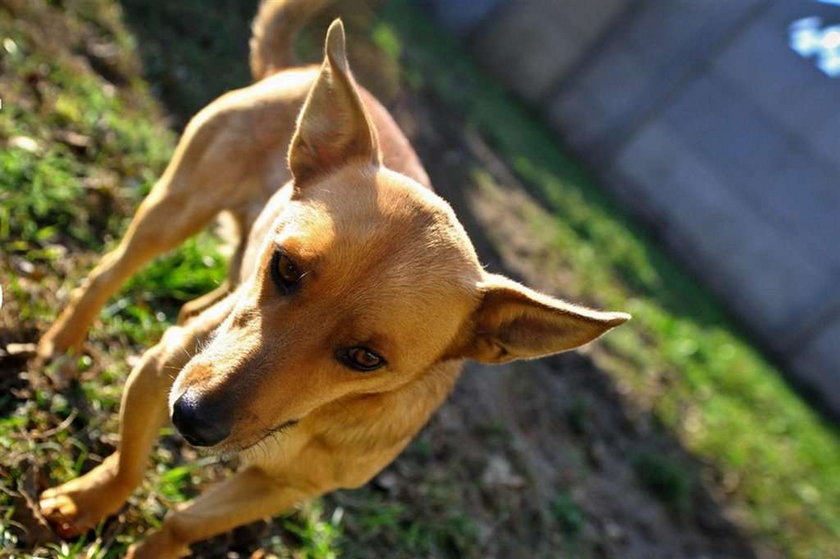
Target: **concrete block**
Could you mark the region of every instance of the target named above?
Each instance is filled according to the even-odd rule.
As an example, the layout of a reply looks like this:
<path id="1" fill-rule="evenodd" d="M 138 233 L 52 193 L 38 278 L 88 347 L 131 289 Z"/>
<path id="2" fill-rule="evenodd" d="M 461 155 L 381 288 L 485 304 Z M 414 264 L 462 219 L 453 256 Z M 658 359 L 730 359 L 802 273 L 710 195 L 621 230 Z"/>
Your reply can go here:
<path id="1" fill-rule="evenodd" d="M 564 16 L 566 10 L 559 2 L 550 4 L 547 9 L 543 9 L 542 2 L 535 0 L 526 0 L 519 2 L 510 2 L 500 9 L 473 34 L 470 46 L 478 62 L 493 75 L 517 94 L 529 101 L 536 102 L 582 54 L 583 48 L 580 38 L 569 26 Z"/>
<path id="2" fill-rule="evenodd" d="M 711 165 L 727 184 L 732 196 L 741 198 L 782 234 L 795 241 L 797 251 L 814 262 L 831 267 L 840 267 L 840 256 L 835 239 L 840 238 L 840 175 L 814 155 L 806 144 L 789 135 L 777 122 L 758 107 L 745 95 L 713 71 L 694 82 L 661 113 L 661 118 L 683 137 L 688 149 L 695 150 Z"/>
<path id="3" fill-rule="evenodd" d="M 840 172 L 840 160 L 837 156 L 840 151 L 840 78 L 830 78 L 818 70 L 816 60 L 804 58 L 789 47 L 789 28 L 791 23 L 804 17 L 817 16 L 826 22 L 840 22 L 840 8 L 816 3 L 807 3 L 791 0 L 784 0 L 777 3 L 738 35 L 732 42 L 715 60 L 714 68 L 740 89 L 772 118 L 779 122 L 787 133 L 799 139 L 828 165 L 833 166 Z"/>
<path id="4" fill-rule="evenodd" d="M 594 154 L 601 159 L 609 157 L 643 120 L 671 95 L 730 34 L 769 2 L 765 0 L 740 0 L 736 2 L 710 2 L 699 0 L 651 0 L 641 4 L 637 10 L 626 13 L 626 19 L 613 27 L 615 33 L 606 39 L 596 58 L 590 61 L 566 84 L 558 97 L 548 104 L 549 119 L 572 147 L 582 154 Z"/>
<path id="5" fill-rule="evenodd" d="M 584 41 L 589 42 L 596 39 L 606 30 L 610 28 L 615 19 L 633 4 L 633 0 L 564 0 L 556 2 L 566 8 L 565 17 L 569 25 Z"/>
<path id="6" fill-rule="evenodd" d="M 419 0 L 420 4 L 445 26 L 459 36 L 466 35 L 476 28 L 493 10 L 503 4 L 515 0 Z"/>
<path id="7" fill-rule="evenodd" d="M 628 0 L 567 0 L 562 2 L 547 0 L 514 0 L 493 11 L 492 15 L 471 35 L 471 48 L 479 63 L 516 93 L 532 102 L 539 101 L 575 64 L 587 51 L 593 41 L 611 22 Z"/>
<path id="8" fill-rule="evenodd" d="M 789 322 L 811 303 L 813 294 L 822 291 L 831 279 L 825 267 L 815 264 L 802 249 L 802 241 L 793 234 L 778 227 L 748 198 L 740 196 L 728 178 L 717 169 L 715 163 L 689 142 L 679 124 L 665 119 L 657 119 L 642 130 L 620 153 L 612 172 L 623 176 L 623 199 L 633 205 L 641 206 L 648 215 L 654 215 L 657 229 L 675 254 L 718 294 L 729 307 L 767 341 L 798 326 Z"/>

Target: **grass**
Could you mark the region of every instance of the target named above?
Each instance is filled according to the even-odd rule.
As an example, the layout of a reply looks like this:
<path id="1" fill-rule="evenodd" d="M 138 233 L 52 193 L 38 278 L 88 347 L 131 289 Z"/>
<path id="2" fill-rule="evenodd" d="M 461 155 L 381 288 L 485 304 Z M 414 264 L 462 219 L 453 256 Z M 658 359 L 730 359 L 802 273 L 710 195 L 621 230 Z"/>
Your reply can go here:
<path id="1" fill-rule="evenodd" d="M 837 551 L 840 532 L 840 442 L 836 428 L 826 423 L 786 383 L 781 373 L 747 343 L 714 299 L 669 261 L 595 185 L 591 177 L 557 148 L 550 133 L 539 120 L 478 71 L 453 41 L 448 41 L 407 1 L 390 2 L 373 36 L 384 49 L 401 58 L 415 88 L 432 93 L 477 129 L 524 183 L 546 203 L 529 209 L 529 220 L 566 267 L 575 271 L 566 291 L 577 298 L 633 313 L 633 322 L 604 339 L 612 354 L 601 363 L 643 405 L 648 407 L 695 454 L 721 472 L 739 479 L 733 498 L 755 532 L 796 556 L 828 556 Z M 495 189 L 499 203 L 505 203 L 502 188 L 479 176 L 486 189 Z M 651 376 L 668 378 L 668 388 L 651 390 Z"/>
<path id="2" fill-rule="evenodd" d="M 685 513 L 688 507 L 690 493 L 692 488 L 693 479 L 681 463 L 657 452 L 643 451 L 631 457 L 631 462 L 635 471 L 641 482 L 648 490 L 663 502 L 670 506 L 676 512 Z"/>
<path id="3" fill-rule="evenodd" d="M 564 492 L 555 496 L 551 504 L 551 511 L 558 521 L 562 531 L 570 540 L 574 541 L 579 537 L 584 525 L 584 515 L 580 508 L 574 501 L 571 496 Z"/>
<path id="4" fill-rule="evenodd" d="M 43 327 L 54 317 L 61 286 L 78 284 L 98 254 L 115 244 L 134 208 L 161 173 L 174 148 L 175 136 L 141 74 L 135 39 L 125 26 L 119 4 L 110 0 L 68 0 L 58 8 L 42 2 L 0 4 L 0 90 L 4 106 L 0 114 L 0 246 L 0 272 L 6 301 L 0 319 L 0 342 L 35 341 L 37 334 L 32 325 Z M 91 333 L 91 348 L 97 358 L 80 356 L 81 383 L 63 395 L 46 388 L 23 387 L 16 378 L 2 378 L 3 385 L 23 392 L 0 399 L 0 446 L 4 453 L 0 499 L 0 548 L 11 549 L 23 538 L 13 514 L 21 502 L 15 495 L 33 474 L 63 481 L 81 474 L 112 451 L 122 385 L 133 357 L 156 342 L 167 325 L 173 322 L 180 304 L 215 287 L 224 278 L 225 260 L 218 252 L 216 238 L 204 233 L 140 272 L 109 304 Z M 134 511 L 123 525 L 103 524 L 91 538 L 33 549 L 33 556 L 78 557 L 84 549 L 87 557 L 119 557 L 138 536 L 137 528 L 157 525 L 168 506 L 192 497 L 199 481 L 192 473 L 203 463 L 187 462 L 166 443 L 154 454 L 156 496 L 145 487 L 132 500 Z M 286 521 L 300 531 L 299 556 L 330 557 L 331 538 L 318 514 L 305 513 Z M 106 47 L 107 58 L 96 61 L 90 51 L 93 40 Z M 49 438 L 40 439 L 36 434 L 56 430 Z M 39 464 L 49 464 L 49 472 L 40 472 Z"/>
<path id="5" fill-rule="evenodd" d="M 393 0 L 370 30 L 371 38 L 404 72 L 409 87 L 449 108 L 485 138 L 523 184 L 543 202 L 517 207 L 535 236 L 551 250 L 550 266 L 574 271 L 565 292 L 576 299 L 634 313 L 633 323 L 610 334 L 597 360 L 637 406 L 654 414 L 665 428 L 727 484 L 728 499 L 748 529 L 772 547 L 798 557 L 832 556 L 840 536 L 840 443 L 836 430 L 822 421 L 783 380 L 782 375 L 745 341 L 711 297 L 669 261 L 597 188 L 589 175 L 561 152 L 541 121 L 481 74 L 455 43 L 447 40 L 407 0 Z M 178 123 L 218 92 L 247 82 L 243 24 L 254 10 L 248 3 L 224 2 L 211 11 L 198 1 L 172 3 L 102 0 L 33 1 L 0 3 L 0 146 L 0 271 L 7 304 L 0 315 L 0 343 L 36 340 L 71 285 L 77 284 L 100 252 L 115 244 L 133 209 L 163 169 L 176 139 L 156 95 L 162 98 Z M 205 233 L 141 272 L 111 301 L 91 334 L 92 356 L 81 356 L 82 383 L 63 394 L 30 385 L 16 373 L 0 380 L 0 445 L 5 455 L 0 465 L 0 547 L 11 548 L 22 538 L 14 523 L 15 495 L 40 475 L 63 481 L 89 468 L 112 450 L 121 388 L 131 361 L 172 322 L 181 303 L 216 286 L 223 276 L 224 262 L 213 236 Z M 423 483 L 423 503 L 405 504 L 372 487 L 311 504 L 256 537 L 263 549 L 281 557 L 369 556 L 375 541 L 411 556 L 477 556 L 480 533 L 447 477 Z M 90 539 L 52 545 L 50 554 L 72 558 L 87 548 L 90 557 L 117 557 L 148 526 L 156 525 L 169 505 L 186 500 L 227 470 L 223 462 L 197 463 L 169 431 L 154 456 L 153 473 L 118 521 L 105 522 Z M 650 452 L 629 456 L 641 484 L 668 506 L 683 508 L 694 479 L 681 462 Z M 565 490 L 551 499 L 551 515 L 573 550 L 587 527 L 584 509 Z M 180 38 L 162 22 L 185 17 L 208 31 L 203 43 L 180 50 L 159 48 Z M 471 178 L 483 195 L 505 205 L 507 193 L 487 172 L 475 167 Z M 572 431 L 584 433 L 589 412 L 583 400 L 571 402 L 567 418 Z M 409 460 L 431 469 L 431 445 L 422 437 L 409 448 Z M 161 33 L 161 42 L 144 41 L 143 32 Z M 143 79 L 138 51 L 145 55 L 145 74 L 156 86 Z M 215 67 L 240 67 L 241 73 L 214 72 Z M 204 550 L 227 548 L 226 540 Z M 128 29 L 124 9 L 135 29 Z"/>

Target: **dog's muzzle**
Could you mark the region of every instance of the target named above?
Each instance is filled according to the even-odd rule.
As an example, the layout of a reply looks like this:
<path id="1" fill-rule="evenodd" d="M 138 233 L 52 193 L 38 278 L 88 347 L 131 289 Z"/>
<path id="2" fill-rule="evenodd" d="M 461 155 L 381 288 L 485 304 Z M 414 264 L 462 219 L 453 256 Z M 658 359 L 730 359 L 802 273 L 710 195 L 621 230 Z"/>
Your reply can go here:
<path id="1" fill-rule="evenodd" d="M 188 389 L 173 403 L 172 414 L 172 422 L 187 442 L 196 447 L 209 447 L 217 445 L 226 439 L 230 434 L 232 425 L 231 416 L 223 410 L 221 404 L 213 402 L 210 398 L 200 396 L 193 389 Z"/>

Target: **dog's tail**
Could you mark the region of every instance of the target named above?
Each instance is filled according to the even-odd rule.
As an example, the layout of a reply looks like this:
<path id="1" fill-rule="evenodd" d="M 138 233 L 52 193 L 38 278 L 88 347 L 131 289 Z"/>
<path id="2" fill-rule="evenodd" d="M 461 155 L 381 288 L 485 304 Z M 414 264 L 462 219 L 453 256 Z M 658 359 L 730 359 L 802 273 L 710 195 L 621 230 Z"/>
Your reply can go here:
<path id="1" fill-rule="evenodd" d="M 250 41 L 250 64 L 254 80 L 258 81 L 282 69 L 299 64 L 293 48 L 298 32 L 309 19 L 323 8 L 331 0 L 262 0 L 252 26 L 252 37 Z"/>

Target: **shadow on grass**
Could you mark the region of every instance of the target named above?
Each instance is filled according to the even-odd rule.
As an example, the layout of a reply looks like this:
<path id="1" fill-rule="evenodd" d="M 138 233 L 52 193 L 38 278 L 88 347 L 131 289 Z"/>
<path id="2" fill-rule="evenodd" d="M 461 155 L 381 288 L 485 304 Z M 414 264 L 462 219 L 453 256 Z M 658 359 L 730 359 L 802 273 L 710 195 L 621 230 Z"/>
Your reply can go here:
<path id="1" fill-rule="evenodd" d="M 154 93 L 168 110 L 176 129 L 181 130 L 189 119 L 209 102 L 224 92 L 247 85 L 251 80 L 248 64 L 248 41 L 250 37 L 250 24 L 259 3 L 255 0 L 215 0 L 211 3 L 200 0 L 182 0 L 175 2 L 136 0 L 121 0 L 127 24 L 136 38 L 143 63 L 144 73 Z"/>

